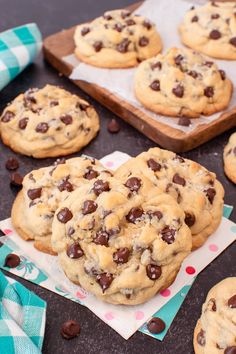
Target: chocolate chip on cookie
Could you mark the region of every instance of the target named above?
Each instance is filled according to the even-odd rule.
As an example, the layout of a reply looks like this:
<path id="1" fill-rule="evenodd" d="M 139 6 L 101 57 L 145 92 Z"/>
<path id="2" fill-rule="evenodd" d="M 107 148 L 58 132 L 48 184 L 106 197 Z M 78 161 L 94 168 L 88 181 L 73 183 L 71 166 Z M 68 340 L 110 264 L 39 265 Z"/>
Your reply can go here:
<path id="1" fill-rule="evenodd" d="M 63 338 L 68 339 L 68 340 L 77 337 L 80 333 L 80 326 L 78 322 L 73 320 L 68 320 L 62 325 L 61 332 L 60 332 Z"/>
<path id="2" fill-rule="evenodd" d="M 210 203 L 213 204 L 214 199 L 216 194 L 216 190 L 213 188 L 207 188 L 209 189 L 205 190 L 206 195 Z"/>
<path id="3" fill-rule="evenodd" d="M 206 342 L 205 335 L 205 331 L 202 329 L 201 329 L 197 336 L 197 341 L 200 346 L 205 346 Z"/>
<path id="4" fill-rule="evenodd" d="M 141 185 L 141 179 L 136 177 L 131 177 L 125 182 L 125 186 L 132 192 L 138 192 L 141 187 L 142 183 Z"/>
<path id="5" fill-rule="evenodd" d="M 74 188 L 73 189 L 73 185 L 69 182 L 69 176 L 68 176 L 64 178 L 58 186 L 59 191 L 61 192 L 63 191 L 72 192 Z"/>
<path id="6" fill-rule="evenodd" d="M 110 189 L 109 184 L 106 180 L 105 182 L 102 180 L 96 180 L 98 181 L 94 182 L 93 188 L 93 192 L 98 196 L 102 193 L 104 192 L 108 192 Z"/>
<path id="7" fill-rule="evenodd" d="M 49 128 L 49 127 L 48 123 L 44 122 L 39 123 L 37 126 L 36 125 L 35 131 L 39 133 L 43 133 L 43 134 L 47 132 Z"/>
<path id="8" fill-rule="evenodd" d="M 232 308 L 236 308 L 236 294 L 232 296 L 228 301 L 228 307 Z"/>
<path id="9" fill-rule="evenodd" d="M 162 240 L 164 241 L 168 244 L 172 244 L 175 240 L 175 238 L 176 230 L 170 228 L 169 226 L 165 226 L 160 232 L 162 236 Z"/>
<path id="10" fill-rule="evenodd" d="M 128 52 L 128 49 L 129 45 L 131 42 L 128 38 L 124 38 L 117 46 L 116 48 L 120 53 L 124 53 Z"/>
<path id="11" fill-rule="evenodd" d="M 136 221 L 140 221 L 140 220 L 143 215 L 143 209 L 141 208 L 135 207 L 133 208 L 129 211 L 129 212 L 126 217 L 126 220 L 131 223 L 135 223 Z"/>
<path id="12" fill-rule="evenodd" d="M 71 211 L 67 208 L 64 208 L 60 210 L 57 214 L 57 218 L 60 222 L 65 224 L 66 223 L 73 218 L 73 215 Z"/>
<path id="13" fill-rule="evenodd" d="M 103 47 L 103 42 L 101 41 L 96 41 L 95 43 L 94 41 L 93 47 L 95 51 L 96 52 L 100 52 Z"/>
<path id="14" fill-rule="evenodd" d="M 84 254 L 84 253 L 79 243 L 77 242 L 76 242 L 72 244 L 67 247 L 67 256 L 71 258 L 72 259 L 77 259 L 83 256 Z"/>
<path id="15" fill-rule="evenodd" d="M 187 212 L 185 212 L 185 223 L 190 227 L 194 225 L 196 220 L 196 219 L 194 215 L 194 214 Z"/>
<path id="16" fill-rule="evenodd" d="M 68 114 L 66 114 L 62 116 L 61 115 L 60 119 L 65 125 L 69 125 L 72 124 L 73 120 L 72 116 Z"/>
<path id="17" fill-rule="evenodd" d="M 234 37 L 230 39 L 229 42 L 232 46 L 236 47 L 236 37 Z"/>
<path id="18" fill-rule="evenodd" d="M 156 279 L 160 278 L 161 274 L 162 274 L 162 270 L 160 266 L 153 264 L 148 264 L 146 267 L 146 273 L 148 277 L 152 280 L 158 280 Z"/>
<path id="19" fill-rule="evenodd" d="M 35 188 L 33 189 L 29 189 L 27 192 L 28 197 L 32 200 L 36 199 L 41 197 L 42 189 L 43 188 Z"/>
<path id="20" fill-rule="evenodd" d="M 211 86 L 209 86 L 205 88 L 204 91 L 204 95 L 209 98 L 213 97 L 214 95 L 214 88 Z"/>
<path id="21" fill-rule="evenodd" d="M 157 161 L 152 158 L 150 158 L 147 162 L 148 167 L 153 171 L 156 172 L 161 170 L 161 164 L 157 162 Z"/>
<path id="22" fill-rule="evenodd" d="M 146 37 L 144 36 L 140 38 L 139 41 L 139 46 L 142 47 L 146 47 L 149 43 L 149 39 Z"/>
<path id="23" fill-rule="evenodd" d="M 155 62 L 150 64 L 151 70 L 159 69 L 160 71 L 162 68 L 162 63 L 158 61 L 159 62 Z"/>
<path id="24" fill-rule="evenodd" d="M 103 273 L 98 275 L 97 275 L 96 279 L 98 283 L 102 289 L 103 294 L 110 286 L 113 280 L 113 275 L 109 273 Z"/>
<path id="25" fill-rule="evenodd" d="M 26 117 L 21 119 L 20 118 L 18 125 L 19 129 L 24 130 L 27 126 L 29 120 L 30 119 Z"/>
<path id="26" fill-rule="evenodd" d="M 10 122 L 14 117 L 15 119 L 15 113 L 14 113 L 10 111 L 6 111 L 2 117 L 1 116 L 1 121 L 5 123 L 6 123 Z"/>
<path id="27" fill-rule="evenodd" d="M 150 88 L 154 91 L 160 91 L 160 81 L 159 80 L 155 80 L 150 84 Z"/>
<path id="28" fill-rule="evenodd" d="M 184 96 L 184 87 L 180 84 L 176 85 L 172 90 L 172 92 L 176 97 L 181 98 Z"/>
<path id="29" fill-rule="evenodd" d="M 150 23 L 151 22 L 145 19 L 142 24 L 143 24 L 144 27 L 148 30 L 150 30 L 152 28 L 152 24 Z"/>
<path id="30" fill-rule="evenodd" d="M 130 250 L 126 247 L 122 248 L 120 248 L 115 252 L 113 254 L 113 261 L 117 263 L 118 264 L 122 264 L 127 263 L 129 258 L 130 252 Z"/>
<path id="31" fill-rule="evenodd" d="M 150 332 L 154 334 L 158 334 L 164 331 L 166 327 L 165 322 L 161 319 L 158 317 L 154 317 L 148 322 L 147 327 L 149 331 Z"/>
<path id="32" fill-rule="evenodd" d="M 186 185 L 186 180 L 183 178 L 182 178 L 177 172 L 173 177 L 172 181 L 177 184 L 184 186 Z"/>
<path id="33" fill-rule="evenodd" d="M 196 15 L 192 17 L 191 22 L 198 22 L 199 19 L 198 16 L 196 16 Z"/>
<path id="34" fill-rule="evenodd" d="M 99 173 L 91 168 L 88 168 L 88 171 L 85 173 L 83 177 L 86 179 L 90 180 L 95 178 L 99 176 Z"/>
<path id="35" fill-rule="evenodd" d="M 222 80 L 224 81 L 226 78 L 226 74 L 224 70 L 219 70 L 220 75 Z"/>
<path id="36" fill-rule="evenodd" d="M 99 245 L 108 246 L 109 236 L 109 235 L 106 231 L 100 230 L 101 231 L 97 231 L 94 239 L 93 240 L 94 243 Z"/>
<path id="37" fill-rule="evenodd" d="M 95 203 L 93 200 L 86 200 L 83 204 L 82 212 L 84 216 L 85 215 L 90 214 L 96 211 L 97 207 L 96 201 Z"/>

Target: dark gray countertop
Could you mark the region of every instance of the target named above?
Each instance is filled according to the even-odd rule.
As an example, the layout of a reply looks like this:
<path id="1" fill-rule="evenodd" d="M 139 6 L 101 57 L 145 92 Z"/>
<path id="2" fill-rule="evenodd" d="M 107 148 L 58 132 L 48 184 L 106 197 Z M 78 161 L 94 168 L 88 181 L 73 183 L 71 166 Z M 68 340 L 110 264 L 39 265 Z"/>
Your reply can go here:
<path id="1" fill-rule="evenodd" d="M 20 279 L 22 283 L 47 301 L 47 319 L 43 353 L 48 354 L 76 353 L 117 354 L 131 353 L 136 354 L 149 354 L 153 353 L 168 354 L 172 353 L 179 354 L 185 353 L 189 354 L 193 353 L 192 342 L 193 329 L 201 311 L 201 305 L 208 291 L 215 283 L 228 276 L 236 276 L 236 243 L 234 243 L 199 275 L 174 321 L 164 341 L 160 342 L 138 332 L 133 337 L 126 341 L 87 309 L 46 290 Z M 135 155 L 156 145 L 133 128 L 119 119 L 122 128 L 119 134 L 113 135 L 108 133 L 106 127 L 107 123 L 114 115 L 95 101 L 82 92 L 67 79 L 59 76 L 40 56 L 34 65 L 29 66 L 19 77 L 0 93 L 0 109 L 2 110 L 7 103 L 17 95 L 30 87 L 40 87 L 47 83 L 62 85 L 67 89 L 82 96 L 93 104 L 101 117 L 101 129 L 97 138 L 81 152 L 99 158 L 116 150 Z M 0 31 L 28 22 L 37 22 L 44 36 L 48 35 L 95 17 L 107 9 L 123 7 L 132 4 L 133 0 L 63 0 L 49 0 L 45 1 L 27 0 L 0 0 L 1 15 L 0 26 Z M 216 174 L 223 184 L 226 192 L 225 200 L 226 204 L 235 204 L 236 198 L 236 188 L 225 176 L 223 171 L 222 156 L 223 148 L 232 131 L 230 131 L 192 151 L 182 155 L 201 163 Z M 16 192 L 9 187 L 9 175 L 4 166 L 6 159 L 11 156 L 17 156 L 11 151 L 0 143 L 0 219 L 9 217 L 12 203 Z M 63 340 L 60 335 L 61 324 L 68 319 L 75 319 L 79 321 L 82 329 L 79 337 L 70 341 Z M 18 155 L 17 157 L 20 162 L 20 172 L 24 174 L 35 168 L 48 165 L 53 159 L 37 160 Z M 236 209 L 230 218 L 236 222 Z"/>

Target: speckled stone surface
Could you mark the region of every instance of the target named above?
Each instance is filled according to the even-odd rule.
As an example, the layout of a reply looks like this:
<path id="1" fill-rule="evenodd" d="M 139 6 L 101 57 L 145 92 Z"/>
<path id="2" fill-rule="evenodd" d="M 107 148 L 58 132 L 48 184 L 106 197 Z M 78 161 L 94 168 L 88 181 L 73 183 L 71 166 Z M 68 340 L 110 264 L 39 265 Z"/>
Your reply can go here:
<path id="1" fill-rule="evenodd" d="M 149 354 L 153 353 L 166 354 L 193 353 L 192 341 L 193 331 L 201 310 L 201 306 L 210 288 L 216 283 L 228 276 L 236 276 L 236 264 L 235 260 L 236 248 L 236 242 L 222 254 L 200 274 L 175 319 L 164 341 L 160 342 L 152 338 L 138 332 L 133 337 L 126 341 L 94 315 L 87 309 L 46 290 L 20 279 L 22 283 L 48 302 L 46 331 L 43 349 L 43 353 L 48 354 L 54 353 L 59 354 L 76 353 L 95 354 Z M 28 68 L 6 88 L 0 94 L 0 109 L 2 110 L 7 102 L 30 87 L 41 87 L 47 83 L 61 85 L 72 92 L 77 93 L 92 103 L 96 108 L 101 118 L 101 130 L 97 138 L 81 152 L 99 158 L 116 150 L 120 150 L 130 154 L 135 155 L 156 145 L 117 117 L 121 127 L 121 131 L 115 135 L 110 134 L 106 128 L 108 121 L 115 116 L 81 91 L 67 79 L 62 77 L 39 57 L 34 65 Z M 120 8 L 131 4 L 133 0 L 98 0 L 51 0 L 43 1 L 21 0 L 19 5 L 19 0 L 1 0 L 1 30 L 32 21 L 37 22 L 44 36 L 57 32 L 63 28 L 67 28 L 97 16 L 109 9 Z M 216 173 L 226 190 L 225 202 L 232 205 L 236 200 L 236 187 L 224 176 L 222 157 L 223 148 L 233 131 L 231 130 L 208 143 L 190 152 L 182 155 L 201 163 Z M 12 203 L 16 192 L 9 187 L 9 173 L 4 166 L 8 157 L 16 156 L 20 163 L 19 171 L 23 174 L 28 173 L 31 169 L 50 164 L 54 159 L 37 160 L 17 155 L 0 143 L 0 219 L 9 217 Z M 78 320 L 81 325 L 81 335 L 77 338 L 67 341 L 60 336 L 60 328 L 62 323 L 69 319 Z M 230 218 L 236 222 L 236 209 Z"/>

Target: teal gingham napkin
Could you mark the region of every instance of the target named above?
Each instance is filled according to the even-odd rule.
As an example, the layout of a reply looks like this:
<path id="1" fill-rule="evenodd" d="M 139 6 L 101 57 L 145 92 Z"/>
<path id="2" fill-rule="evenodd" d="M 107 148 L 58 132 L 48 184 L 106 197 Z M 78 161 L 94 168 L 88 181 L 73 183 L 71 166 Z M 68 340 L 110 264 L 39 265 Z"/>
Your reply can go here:
<path id="1" fill-rule="evenodd" d="M 4 87 L 32 62 L 40 50 L 42 46 L 42 37 L 40 32 L 36 24 L 31 23 L 5 31 L 5 32 L 0 33 L 0 90 Z"/>
<path id="2" fill-rule="evenodd" d="M 1 271 L 0 274 L 0 354 L 40 354 L 43 342 L 46 316 L 46 303 L 35 294 L 13 279 L 5 277 Z"/>

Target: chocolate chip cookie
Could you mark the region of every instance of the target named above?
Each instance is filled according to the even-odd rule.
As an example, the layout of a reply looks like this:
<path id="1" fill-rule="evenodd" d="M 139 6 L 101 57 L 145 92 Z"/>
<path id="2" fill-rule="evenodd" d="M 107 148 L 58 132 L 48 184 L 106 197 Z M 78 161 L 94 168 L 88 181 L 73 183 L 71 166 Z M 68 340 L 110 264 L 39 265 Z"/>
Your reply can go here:
<path id="1" fill-rule="evenodd" d="M 211 289 L 208 294 L 205 302 L 202 307 L 202 314 L 196 325 L 194 333 L 194 349 L 196 354 L 236 354 L 236 277 L 231 277 L 223 280 Z"/>
<path id="2" fill-rule="evenodd" d="M 218 227 L 222 217 L 224 190 L 214 173 L 210 172 L 202 166 L 195 162 L 181 157 L 172 152 L 157 148 L 153 148 L 148 151 L 141 154 L 122 165 L 115 173 L 115 177 L 124 180 L 132 173 L 138 173 L 144 175 L 148 178 L 159 188 L 164 192 L 172 196 L 184 211 L 186 224 L 190 227 L 193 241 L 193 249 L 200 247 L 206 240 Z"/>
<path id="3" fill-rule="evenodd" d="M 95 136 L 99 129 L 99 118 L 93 107 L 76 95 L 73 95 L 61 88 L 47 84 L 43 89 L 32 89 L 16 97 L 4 110 L 0 118 L 0 132 L 3 142 L 15 151 L 19 153 L 37 158 L 54 157 L 67 155 L 78 151 L 89 143 Z"/>
<path id="4" fill-rule="evenodd" d="M 184 44 L 209 56 L 221 59 L 236 60 L 236 6 L 235 2 L 209 2 L 200 7 L 190 9 L 186 14 L 179 28 L 181 39 Z"/>
<path id="5" fill-rule="evenodd" d="M 236 184 L 236 132 L 232 134 L 227 145 L 225 146 L 224 151 L 224 169 L 225 173 L 230 180 Z"/>
<path id="6" fill-rule="evenodd" d="M 135 75 L 135 93 L 138 100 L 147 108 L 157 113 L 169 116 L 185 116 L 194 118 L 203 115 L 210 115 L 226 108 L 230 100 L 232 92 L 232 83 L 226 76 L 224 71 L 218 69 L 217 65 L 205 58 L 200 54 L 187 49 L 182 49 L 172 48 L 164 55 L 158 55 L 141 63 L 138 68 Z"/>
<path id="7" fill-rule="evenodd" d="M 112 174 L 111 172 L 105 169 L 97 160 L 84 157 L 79 157 L 66 160 L 59 160 L 52 166 L 47 167 L 32 171 L 24 177 L 22 190 L 17 196 L 13 205 L 11 216 L 13 224 L 19 235 L 26 240 L 34 240 L 34 246 L 39 250 L 43 252 L 54 254 L 51 248 L 51 227 L 54 214 L 60 202 L 67 198 L 71 192 L 83 184 L 87 183 L 91 180 Z"/>
<path id="8" fill-rule="evenodd" d="M 52 227 L 52 246 L 54 251 L 58 253 L 61 266 L 69 279 L 106 302 L 117 304 L 135 305 L 145 302 L 161 290 L 166 288 L 174 281 L 183 260 L 190 252 L 192 244 L 191 233 L 184 221 L 185 215 L 173 198 L 163 193 L 149 180 L 138 175 L 130 175 L 124 183 L 112 177 L 108 178 L 99 178 L 73 192 L 59 207 L 55 214 Z"/>
<path id="9" fill-rule="evenodd" d="M 123 68 L 136 66 L 140 62 L 157 54 L 162 50 L 162 45 L 160 37 L 156 30 L 155 25 L 147 19 L 141 16 L 134 15 L 130 12 L 126 10 L 116 10 L 107 12 L 102 16 L 89 23 L 84 24 L 77 26 L 74 36 L 75 46 L 75 55 L 81 60 L 89 64 L 100 67 L 113 68 Z"/>

